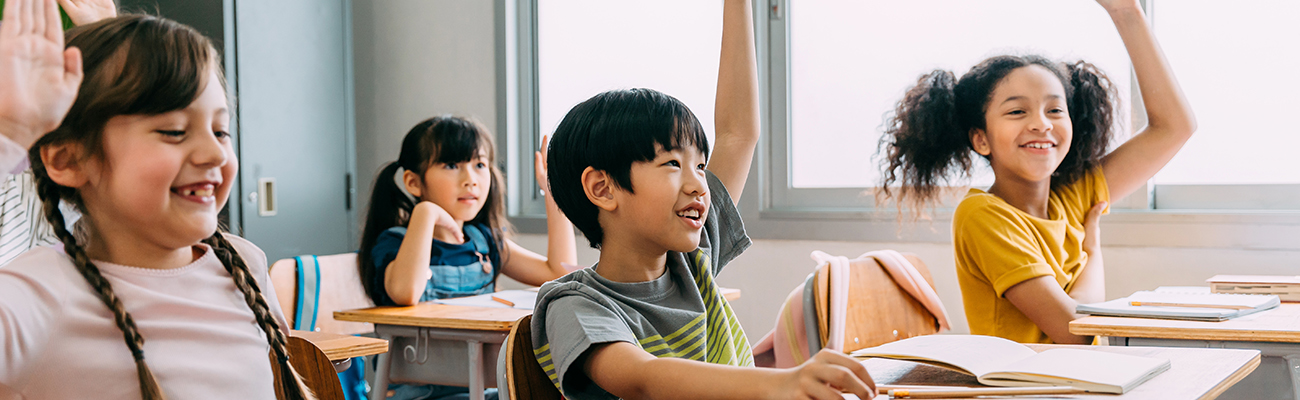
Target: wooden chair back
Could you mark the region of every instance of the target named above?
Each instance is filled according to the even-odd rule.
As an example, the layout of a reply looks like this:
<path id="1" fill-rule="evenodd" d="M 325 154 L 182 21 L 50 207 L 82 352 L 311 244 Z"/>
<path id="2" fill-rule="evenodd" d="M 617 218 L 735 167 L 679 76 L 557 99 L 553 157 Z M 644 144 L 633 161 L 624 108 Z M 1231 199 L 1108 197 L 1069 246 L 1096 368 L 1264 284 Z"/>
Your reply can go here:
<path id="1" fill-rule="evenodd" d="M 505 369 L 505 384 L 509 388 L 499 395 L 508 400 L 558 400 L 563 398 L 548 376 L 541 368 L 534 355 L 531 331 L 531 314 L 519 319 L 511 330 L 505 342 L 504 350 Z"/>
<path id="2" fill-rule="evenodd" d="M 295 336 L 289 336 L 287 345 L 291 363 L 295 369 L 302 377 L 306 385 L 315 395 L 318 400 L 345 400 L 344 394 L 336 371 L 332 363 L 321 349 L 309 341 Z M 285 400 L 285 396 L 279 389 L 279 381 L 284 378 L 280 374 L 272 352 L 273 372 L 277 383 L 276 388 L 277 399 Z"/>
<path id="3" fill-rule="evenodd" d="M 373 307 L 374 303 L 366 293 L 361 282 L 358 261 L 356 252 L 316 257 L 320 267 L 319 277 L 320 285 L 316 319 L 316 327 L 318 331 L 349 335 L 373 332 L 373 324 L 356 322 L 336 321 L 333 317 L 333 311 Z M 293 327 L 298 302 L 296 261 L 292 258 L 278 260 L 270 268 L 270 276 L 282 309 L 291 327 Z"/>
<path id="4" fill-rule="evenodd" d="M 845 316 L 846 320 L 843 350 L 847 352 L 917 336 L 938 333 L 938 320 L 923 305 L 900 287 L 879 262 L 851 261 L 848 305 Z M 829 265 L 821 265 L 817 271 L 817 281 L 815 297 L 821 343 L 827 343 L 829 336 Z M 932 275 L 926 266 L 915 254 L 903 253 L 904 257 L 914 265 L 930 285 L 934 287 Z"/>

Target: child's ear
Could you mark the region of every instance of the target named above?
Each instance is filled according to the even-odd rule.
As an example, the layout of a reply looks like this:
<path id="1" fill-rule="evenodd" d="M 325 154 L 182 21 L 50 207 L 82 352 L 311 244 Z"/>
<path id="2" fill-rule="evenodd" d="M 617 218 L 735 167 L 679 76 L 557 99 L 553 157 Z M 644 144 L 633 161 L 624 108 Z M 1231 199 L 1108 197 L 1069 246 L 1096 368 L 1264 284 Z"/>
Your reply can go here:
<path id="1" fill-rule="evenodd" d="M 989 156 L 991 153 L 991 147 L 988 142 L 987 134 L 983 129 L 973 128 L 970 132 L 970 139 L 972 147 L 977 153 L 983 156 Z"/>
<path id="2" fill-rule="evenodd" d="M 403 180 L 406 190 L 418 199 L 422 197 L 422 177 L 418 174 L 409 170 L 405 170 L 403 173 Z"/>
<path id="3" fill-rule="evenodd" d="M 81 162 L 82 150 L 80 146 L 72 143 L 64 143 L 43 146 L 40 150 L 41 160 L 49 177 L 56 183 L 62 186 L 76 188 L 83 186 L 88 182 L 88 174 Z"/>
<path id="4" fill-rule="evenodd" d="M 588 167 L 582 172 L 581 179 L 582 186 L 587 198 L 595 205 L 599 208 L 606 211 L 614 211 L 617 207 L 617 202 L 613 196 L 614 184 L 611 178 L 607 172 L 594 169 L 593 167 Z"/>

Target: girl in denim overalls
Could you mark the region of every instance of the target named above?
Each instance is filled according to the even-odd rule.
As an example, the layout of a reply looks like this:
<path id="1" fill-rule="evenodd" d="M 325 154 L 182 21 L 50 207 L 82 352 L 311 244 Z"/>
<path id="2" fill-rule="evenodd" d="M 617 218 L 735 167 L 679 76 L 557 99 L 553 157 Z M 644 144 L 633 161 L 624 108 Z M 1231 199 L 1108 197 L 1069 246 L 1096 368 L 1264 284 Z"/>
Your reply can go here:
<path id="1" fill-rule="evenodd" d="M 359 255 L 362 281 L 369 295 L 378 305 L 412 305 L 419 302 L 494 292 L 496 277 L 502 273 L 524 284 L 537 285 L 564 275 L 576 261 L 575 239 L 572 226 L 547 195 L 549 258 L 523 248 L 506 237 L 507 230 L 501 173 L 494 163 L 495 146 L 488 130 L 478 122 L 456 116 L 440 116 L 419 123 L 405 136 L 398 160 L 387 165 L 378 175 L 371 199 Z M 468 389 L 464 387 L 392 385 L 396 399 L 449 399 L 468 398 Z M 543 152 L 537 158 L 538 182 L 546 182 Z M 497 399 L 493 388 L 487 392 L 488 399 Z"/>

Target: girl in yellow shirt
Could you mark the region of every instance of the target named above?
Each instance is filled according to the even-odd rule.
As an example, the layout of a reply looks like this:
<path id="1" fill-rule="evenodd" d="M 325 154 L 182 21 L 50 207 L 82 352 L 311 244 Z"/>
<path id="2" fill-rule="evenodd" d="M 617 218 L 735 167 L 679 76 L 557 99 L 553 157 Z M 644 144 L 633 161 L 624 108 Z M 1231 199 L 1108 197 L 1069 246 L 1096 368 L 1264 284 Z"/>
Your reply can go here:
<path id="1" fill-rule="evenodd" d="M 998 56 L 979 63 L 958 80 L 950 71 L 937 70 L 922 77 L 899 104 L 882 141 L 885 160 L 884 194 L 920 211 L 934 201 L 951 175 L 968 178 L 973 164 L 972 151 L 989 161 L 996 179 L 987 192 L 972 188 L 953 214 L 953 236 L 959 280 L 972 333 L 998 336 L 1021 342 L 1089 343 L 1092 338 L 1070 334 L 1068 328 L 1077 304 L 1104 300 L 1104 271 L 1100 249 L 1098 220 L 1111 198 L 1122 198 L 1138 189 L 1170 160 L 1193 133 L 1197 124 L 1137 0 L 1097 0 L 1111 17 L 1127 49 L 1137 77 L 1149 125 L 1109 154 L 1104 153 L 1111 139 L 1116 95 L 1108 77 L 1088 62 L 1060 63 L 1033 56 Z"/>

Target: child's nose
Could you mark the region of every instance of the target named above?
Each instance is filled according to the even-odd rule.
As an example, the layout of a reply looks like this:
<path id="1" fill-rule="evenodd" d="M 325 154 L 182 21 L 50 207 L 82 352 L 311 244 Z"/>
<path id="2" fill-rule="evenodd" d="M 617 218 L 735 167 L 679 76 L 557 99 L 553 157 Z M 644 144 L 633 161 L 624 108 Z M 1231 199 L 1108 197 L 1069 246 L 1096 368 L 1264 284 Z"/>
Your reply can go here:
<path id="1" fill-rule="evenodd" d="M 225 165 L 228 161 L 228 155 L 223 145 L 217 137 L 209 132 L 209 135 L 202 135 L 204 138 L 199 141 L 197 148 L 193 153 L 193 161 L 196 165 L 208 167 L 217 167 Z"/>

